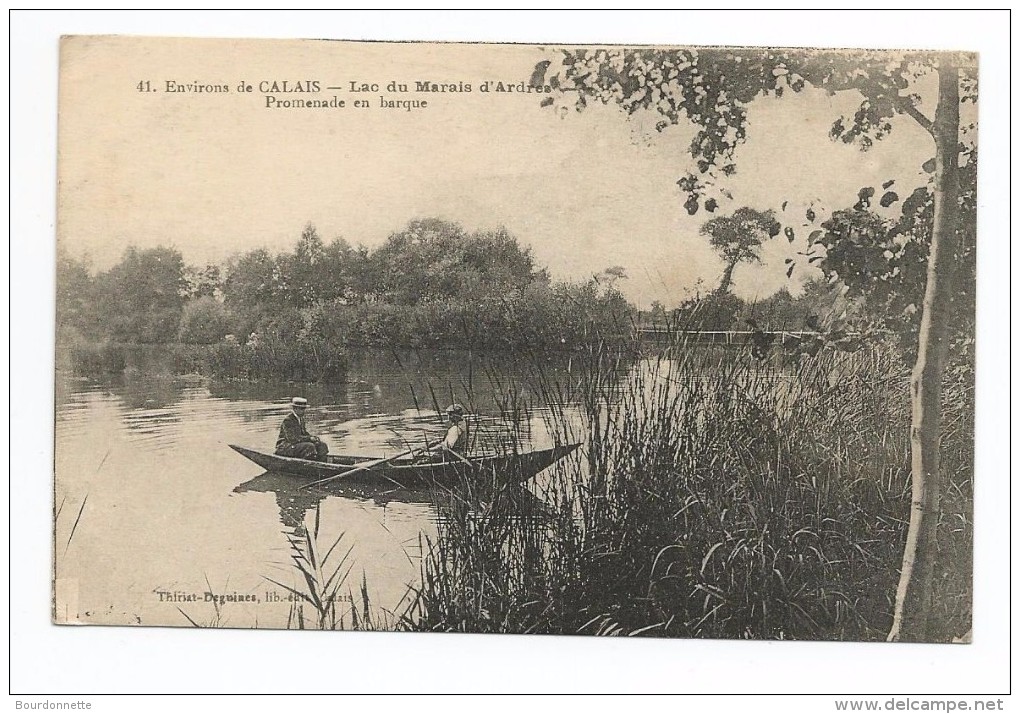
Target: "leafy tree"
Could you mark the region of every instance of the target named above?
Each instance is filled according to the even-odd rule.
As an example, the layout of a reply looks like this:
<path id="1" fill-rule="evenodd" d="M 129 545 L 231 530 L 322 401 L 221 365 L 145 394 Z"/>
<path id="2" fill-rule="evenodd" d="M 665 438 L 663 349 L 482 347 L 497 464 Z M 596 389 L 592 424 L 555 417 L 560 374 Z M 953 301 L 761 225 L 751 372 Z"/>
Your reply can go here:
<path id="1" fill-rule="evenodd" d="M 345 274 L 349 275 L 350 281 L 349 292 L 352 300 L 360 302 L 367 302 L 377 296 L 378 287 L 375 275 L 372 271 L 374 265 L 368 249 L 361 245 L 354 248 L 348 246 L 343 255 L 345 270 Z"/>
<path id="2" fill-rule="evenodd" d="M 280 272 L 276 259 L 265 249 L 255 249 L 244 254 L 230 258 L 227 263 L 223 289 L 225 303 L 230 307 L 242 307 L 259 303 L 270 304 L 281 302 L 282 290 Z"/>
<path id="3" fill-rule="evenodd" d="M 257 303 L 269 304 L 279 302 L 283 293 L 279 271 L 275 258 L 265 248 L 258 248 L 242 255 L 233 257 L 226 262 L 226 276 L 223 282 L 223 300 L 227 305 L 240 307 Z"/>
<path id="4" fill-rule="evenodd" d="M 546 271 L 537 268 L 530 250 L 521 246 L 515 237 L 502 226 L 493 231 L 477 231 L 469 235 L 463 245 L 459 263 L 465 279 L 459 290 L 470 292 L 472 285 L 478 286 L 488 291 L 520 291 L 535 281 L 549 281 Z"/>
<path id="5" fill-rule="evenodd" d="M 293 307 L 305 307 L 319 301 L 332 282 L 332 276 L 327 275 L 326 266 L 326 248 L 314 225 L 308 222 L 303 230 L 292 254 L 284 254 L 279 257 L 282 296 L 285 303 Z"/>
<path id="6" fill-rule="evenodd" d="M 661 302 L 656 300 L 651 303 L 648 315 L 649 320 L 652 325 L 662 326 L 668 324 L 668 315 L 664 307 Z"/>
<path id="7" fill-rule="evenodd" d="M 748 303 L 737 315 L 737 324 L 742 325 L 742 329 L 747 329 L 748 325 L 754 324 L 766 331 L 799 330 L 804 329 L 807 316 L 805 310 L 806 306 L 792 296 L 787 288 L 783 288 L 776 293 L 764 299 Z"/>
<path id="8" fill-rule="evenodd" d="M 284 287 L 280 268 L 275 257 L 265 249 L 256 249 L 240 255 L 231 257 L 227 262 L 222 289 L 225 307 L 236 319 L 235 330 L 239 337 L 245 337 L 257 329 L 258 323 L 265 317 L 279 313 L 284 306 Z"/>
<path id="9" fill-rule="evenodd" d="M 823 279 L 810 280 L 803 287 L 803 294 L 797 299 L 797 303 L 802 306 L 805 328 L 811 330 L 829 332 L 847 327 L 849 322 L 855 320 L 857 314 L 862 310 L 859 301 L 848 298 L 845 290 L 839 282 L 833 283 Z"/>
<path id="10" fill-rule="evenodd" d="M 861 301 L 865 307 L 854 315 L 855 328 L 863 332 L 889 332 L 896 336 L 908 361 L 915 361 L 921 318 L 921 306 L 924 299 L 935 196 L 931 186 L 916 188 L 902 203 L 899 217 L 887 218 L 879 215 L 870 204 L 875 188 L 867 186 L 860 191 L 858 204 L 835 212 L 814 235 L 811 258 L 830 280 L 845 286 L 848 299 Z M 975 315 L 977 150 L 968 146 L 963 153 L 966 159 L 959 172 L 959 220 L 950 247 L 957 276 L 950 301 L 947 340 L 958 344 L 973 341 Z M 880 202 L 885 209 L 900 201 L 894 191 L 887 191 Z M 893 187 L 888 181 L 884 189 Z"/>
<path id="11" fill-rule="evenodd" d="M 221 341 L 231 330 L 231 319 L 222 303 L 210 296 L 206 295 L 190 301 L 184 305 L 178 336 L 180 342 L 195 344 L 210 344 Z"/>
<path id="12" fill-rule="evenodd" d="M 835 120 L 830 137 L 866 149 L 892 131 L 891 118 L 898 114 L 910 117 L 931 136 L 933 152 L 932 213 L 923 298 L 919 306 L 918 341 L 911 385 L 912 498 L 910 519 L 889 640 L 928 640 L 940 499 L 939 457 L 940 399 L 954 294 L 954 241 L 961 226 L 959 161 L 961 134 L 960 101 L 977 101 L 976 56 L 963 53 L 749 49 L 602 49 L 563 51 L 562 64 L 546 81 L 556 89 L 573 93 L 578 111 L 591 101 L 620 105 L 628 114 L 647 109 L 659 113 L 659 130 L 688 119 L 699 127 L 689 150 L 698 170 L 684 175 L 677 182 L 686 197 L 685 207 L 693 216 L 702 204 L 709 212 L 715 208 L 719 180 L 736 172 L 735 149 L 746 140 L 747 104 L 762 96 L 798 92 L 814 86 L 829 93 L 853 91 L 861 98 L 855 115 Z M 934 74 L 939 92 L 933 117 L 922 113 L 919 83 Z M 537 65 L 531 83 L 544 83 L 552 65 L 548 60 Z M 542 104 L 555 104 L 554 98 L 546 98 Z"/>
<path id="13" fill-rule="evenodd" d="M 460 225 L 438 219 L 424 219 L 410 222 L 404 230 L 391 234 L 383 245 L 372 254 L 372 272 L 378 279 L 378 283 L 386 301 L 398 304 L 415 304 L 427 299 L 437 299 L 452 293 L 457 289 L 449 275 L 455 254 L 467 236 Z"/>
<path id="14" fill-rule="evenodd" d="M 96 286 L 87 259 L 75 259 L 58 243 L 56 255 L 56 324 L 59 330 L 68 328 L 83 331 L 93 330 L 96 326 L 94 310 L 94 303 Z"/>
<path id="15" fill-rule="evenodd" d="M 502 228 L 494 231 L 469 234 L 458 224 L 434 218 L 411 221 L 404 230 L 390 235 L 387 241 L 371 255 L 371 270 L 386 301 L 405 305 L 416 304 L 424 301 L 471 297 L 523 289 L 535 280 L 547 279 L 535 266 L 530 250 L 522 248 L 514 237 Z"/>
<path id="16" fill-rule="evenodd" d="M 362 300 L 366 292 L 371 290 L 371 276 L 365 276 L 368 250 L 364 248 L 354 249 L 343 238 L 336 238 L 325 247 L 317 277 L 319 281 L 316 293 L 319 299 L 326 301 L 337 301 L 347 304 Z"/>
<path id="17" fill-rule="evenodd" d="M 597 284 L 606 286 L 607 290 L 615 290 L 615 286 L 618 281 L 622 279 L 627 279 L 626 269 L 622 266 L 616 265 L 607 268 L 600 273 L 597 274 L 593 277 Z"/>
<path id="18" fill-rule="evenodd" d="M 824 340 L 832 344 L 847 346 L 846 338 L 840 343 L 835 337 L 846 333 L 848 312 L 851 306 L 845 295 L 845 288 L 839 284 L 830 284 L 819 278 L 805 284 L 801 295 L 795 298 L 786 287 L 766 298 L 746 303 L 735 316 L 735 323 L 742 330 L 754 325 L 765 331 L 808 331 L 825 333 Z"/>
<path id="19" fill-rule="evenodd" d="M 221 291 L 222 280 L 220 267 L 213 264 L 207 264 L 203 269 L 188 265 L 185 269 L 185 280 L 187 284 L 186 292 L 188 297 L 194 299 L 204 297 L 216 297 Z"/>
<path id="20" fill-rule="evenodd" d="M 675 311 L 677 325 L 684 330 L 717 332 L 730 330 L 740 327 L 737 323 L 738 317 L 746 308 L 746 302 L 729 292 L 715 291 L 707 295 L 693 297 L 681 303 Z"/>
<path id="21" fill-rule="evenodd" d="M 709 237 L 711 246 L 716 249 L 725 262 L 725 268 L 717 292 L 721 294 L 729 291 L 735 267 L 741 262 L 761 263 L 760 248 L 766 240 L 779 234 L 780 226 L 772 210 L 760 211 L 747 207 L 737 209 L 731 216 L 720 216 L 707 221 L 701 228 L 701 234 Z"/>
<path id="22" fill-rule="evenodd" d="M 97 314 L 114 339 L 127 342 L 154 343 L 171 341 L 176 336 L 188 287 L 181 254 L 174 248 L 160 247 L 140 251 L 133 247 L 128 248 L 120 262 L 108 271 L 97 276 L 98 298 Z"/>

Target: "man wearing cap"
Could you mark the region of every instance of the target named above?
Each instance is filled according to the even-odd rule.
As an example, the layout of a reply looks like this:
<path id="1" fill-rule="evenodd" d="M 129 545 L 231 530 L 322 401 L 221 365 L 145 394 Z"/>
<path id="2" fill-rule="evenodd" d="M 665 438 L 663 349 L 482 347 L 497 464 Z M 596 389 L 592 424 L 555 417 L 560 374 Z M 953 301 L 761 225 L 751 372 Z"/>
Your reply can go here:
<path id="1" fill-rule="evenodd" d="M 295 397 L 291 399 L 292 412 L 287 415 L 282 423 L 276 447 L 276 454 L 282 456 L 293 457 L 311 460 L 325 461 L 328 453 L 328 446 L 318 438 L 308 433 L 306 429 L 304 416 L 307 405 L 307 399 L 300 397 Z"/>
<path id="2" fill-rule="evenodd" d="M 468 445 L 468 433 L 467 424 L 464 418 L 464 410 L 462 406 L 458 404 L 452 404 L 446 409 L 450 424 L 447 433 L 440 446 L 443 451 L 453 452 L 457 454 L 463 455 Z"/>

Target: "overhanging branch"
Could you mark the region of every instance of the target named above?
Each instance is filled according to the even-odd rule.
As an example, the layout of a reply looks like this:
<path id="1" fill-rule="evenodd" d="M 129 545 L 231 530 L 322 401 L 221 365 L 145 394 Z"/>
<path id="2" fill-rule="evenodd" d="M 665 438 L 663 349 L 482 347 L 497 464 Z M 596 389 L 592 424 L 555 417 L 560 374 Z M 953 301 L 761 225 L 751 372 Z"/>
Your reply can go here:
<path id="1" fill-rule="evenodd" d="M 910 97 L 899 95 L 895 89 L 873 80 L 864 81 L 861 91 L 867 101 L 874 101 L 877 96 L 891 96 L 897 110 L 911 117 L 930 134 L 934 135 L 934 122 L 917 109 Z"/>
<path id="2" fill-rule="evenodd" d="M 917 109 L 909 98 L 900 96 L 897 100 L 898 107 L 902 112 L 915 119 L 928 133 L 933 134 L 934 128 L 933 121 L 929 119 Z"/>

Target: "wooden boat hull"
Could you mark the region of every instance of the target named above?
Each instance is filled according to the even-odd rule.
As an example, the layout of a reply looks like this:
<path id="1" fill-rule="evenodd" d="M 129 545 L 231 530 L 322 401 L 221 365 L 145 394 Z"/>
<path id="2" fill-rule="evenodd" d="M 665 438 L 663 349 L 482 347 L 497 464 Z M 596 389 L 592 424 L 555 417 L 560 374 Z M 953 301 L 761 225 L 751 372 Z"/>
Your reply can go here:
<path id="1" fill-rule="evenodd" d="M 333 482 L 387 484 L 407 488 L 438 485 L 454 485 L 462 480 L 480 474 L 493 474 L 504 482 L 524 482 L 575 450 L 581 444 L 572 444 L 519 454 L 503 455 L 486 455 L 470 458 L 470 464 L 460 461 L 438 461 L 417 463 L 409 459 L 400 459 L 361 471 Z M 377 460 L 372 457 L 348 456 L 330 456 L 326 463 L 265 453 L 231 444 L 232 449 L 268 471 L 300 477 L 308 483 L 347 471 L 362 463 Z"/>

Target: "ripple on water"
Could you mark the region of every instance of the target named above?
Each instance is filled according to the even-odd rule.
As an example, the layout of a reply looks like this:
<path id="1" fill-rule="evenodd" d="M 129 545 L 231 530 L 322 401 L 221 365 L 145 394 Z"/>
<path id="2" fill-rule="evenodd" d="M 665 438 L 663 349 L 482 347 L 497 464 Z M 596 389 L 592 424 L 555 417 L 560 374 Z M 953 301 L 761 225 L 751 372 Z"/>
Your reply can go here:
<path id="1" fill-rule="evenodd" d="M 309 397 L 308 427 L 329 443 L 332 452 L 374 456 L 392 455 L 446 432 L 445 416 L 432 409 L 431 389 L 442 400 L 474 405 L 471 426 L 478 449 L 510 442 L 525 450 L 553 440 L 543 422 L 549 411 L 535 408 L 509 420 L 498 417 L 499 393 L 464 395 L 467 377 L 457 371 L 467 360 L 447 354 L 436 360 L 410 359 L 396 367 L 381 357 L 360 356 L 354 385 L 235 384 L 183 382 L 137 372 L 106 384 L 72 383 L 60 389 L 56 407 L 56 437 L 61 484 L 71 495 L 89 494 L 80 534 L 62 566 L 81 577 L 81 611 L 124 611 L 149 623 L 186 625 L 176 610 L 140 594 L 171 589 L 206 590 L 206 574 L 214 585 L 230 580 L 230 589 L 265 591 L 267 575 L 279 574 L 274 565 L 288 560 L 288 537 L 303 531 L 320 511 L 322 539 L 331 540 L 344 533 L 345 544 L 353 545 L 354 572 L 364 571 L 375 604 L 393 608 L 420 573 L 418 548 L 423 535 L 434 538 L 438 516 L 435 494 L 387 487 L 357 491 L 338 489 L 311 496 L 287 479 L 258 483 L 259 469 L 224 446 L 231 442 L 271 450 L 293 394 Z M 286 608 L 277 612 L 259 610 L 259 625 L 286 626 Z M 232 625 L 251 626 L 238 610 Z M 120 558 L 129 546 L 137 558 Z"/>

